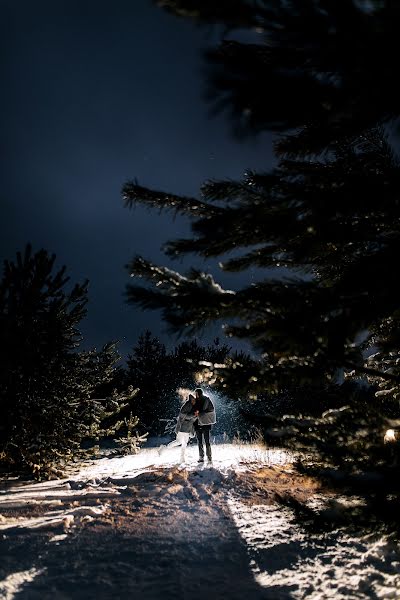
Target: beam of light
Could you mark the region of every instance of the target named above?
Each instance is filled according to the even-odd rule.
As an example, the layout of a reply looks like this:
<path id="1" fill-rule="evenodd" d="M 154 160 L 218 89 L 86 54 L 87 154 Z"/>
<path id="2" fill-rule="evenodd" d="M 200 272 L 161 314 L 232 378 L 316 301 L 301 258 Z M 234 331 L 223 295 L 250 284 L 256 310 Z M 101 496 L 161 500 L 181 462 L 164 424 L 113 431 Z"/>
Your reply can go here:
<path id="1" fill-rule="evenodd" d="M 388 429 L 385 434 L 384 437 L 384 443 L 396 442 L 397 436 L 396 431 L 392 429 Z"/>
<path id="2" fill-rule="evenodd" d="M 180 399 L 182 403 L 186 401 L 188 399 L 189 395 L 190 394 L 195 395 L 193 390 L 186 388 L 181 387 L 177 389 L 176 392 L 180 398 Z"/>

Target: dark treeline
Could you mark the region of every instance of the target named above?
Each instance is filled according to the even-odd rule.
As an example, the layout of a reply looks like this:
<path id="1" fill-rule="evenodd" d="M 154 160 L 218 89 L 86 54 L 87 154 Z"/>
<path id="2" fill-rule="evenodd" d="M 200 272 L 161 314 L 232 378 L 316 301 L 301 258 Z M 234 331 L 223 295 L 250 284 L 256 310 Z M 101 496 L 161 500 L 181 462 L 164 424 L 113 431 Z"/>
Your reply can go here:
<path id="1" fill-rule="evenodd" d="M 226 359 L 237 360 L 239 355 L 216 339 L 212 344 L 202 345 L 195 340 L 181 342 L 170 351 L 147 330 L 141 335 L 128 358 L 126 366 L 122 366 L 116 342 L 110 342 L 100 350 L 81 350 L 83 339 L 78 326 L 86 313 L 88 282 L 71 286 L 65 268 L 55 269 L 56 257 L 43 250 L 36 252 L 28 245 L 23 253 L 18 253 L 15 261 L 5 260 L 0 284 L 0 462 L 3 469 L 28 472 L 38 478 L 61 475 L 60 467 L 73 458 L 83 457 L 103 440 L 116 442 L 116 451 L 135 453 L 148 434 L 163 434 L 168 420 L 175 420 L 180 406 L 179 388 L 194 390 L 199 384 L 198 376 L 202 362 L 209 365 L 222 364 Z M 232 436 L 238 432 L 234 417 L 238 414 L 237 410 L 227 408 L 222 431 Z"/>
<path id="2" fill-rule="evenodd" d="M 137 343 L 128 356 L 126 367 L 121 366 L 116 370 L 112 380 L 98 387 L 95 392 L 99 397 L 109 395 L 115 390 L 122 391 L 130 387 L 139 389 L 124 411 L 132 411 L 140 420 L 140 430 L 146 431 L 152 434 L 164 434 L 166 420 L 175 419 L 178 413 L 182 399 L 187 397 L 187 389 L 192 391 L 200 385 L 201 379 L 196 378 L 201 372 L 201 362 L 206 362 L 212 364 L 224 362 L 230 353 L 230 347 L 220 343 L 218 339 L 208 345 L 202 345 L 195 339 L 188 341 L 183 341 L 168 351 L 164 344 L 148 330 L 139 336 Z"/>

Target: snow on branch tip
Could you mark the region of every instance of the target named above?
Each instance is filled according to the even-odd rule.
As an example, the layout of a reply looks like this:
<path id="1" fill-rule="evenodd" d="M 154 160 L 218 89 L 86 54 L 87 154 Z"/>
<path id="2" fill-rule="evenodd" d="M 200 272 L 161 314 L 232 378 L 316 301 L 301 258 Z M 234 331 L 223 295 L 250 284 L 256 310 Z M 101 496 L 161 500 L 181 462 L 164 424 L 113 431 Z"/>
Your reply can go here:
<path id="1" fill-rule="evenodd" d="M 142 277 L 154 282 L 156 286 L 170 293 L 175 289 L 180 288 L 187 288 L 188 292 L 193 290 L 193 288 L 197 288 L 197 290 L 211 294 L 235 295 L 234 290 L 227 290 L 214 280 L 212 274 L 193 270 L 189 277 L 183 275 L 167 267 L 155 265 L 139 256 L 134 259 L 128 267 L 130 272 L 130 277 Z"/>

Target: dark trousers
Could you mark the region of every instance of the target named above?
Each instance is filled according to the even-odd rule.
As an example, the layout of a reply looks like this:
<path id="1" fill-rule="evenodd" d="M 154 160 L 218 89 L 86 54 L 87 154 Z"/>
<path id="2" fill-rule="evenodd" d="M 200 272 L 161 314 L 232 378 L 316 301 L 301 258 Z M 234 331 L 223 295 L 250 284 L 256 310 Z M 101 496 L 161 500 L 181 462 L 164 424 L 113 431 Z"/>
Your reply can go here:
<path id="1" fill-rule="evenodd" d="M 196 434 L 198 443 L 199 453 L 199 458 L 204 460 L 204 451 L 203 440 L 204 440 L 206 448 L 207 457 L 211 462 L 212 458 L 210 440 L 210 435 L 211 425 L 206 425 L 204 426 L 198 426 L 194 429 L 196 429 Z"/>

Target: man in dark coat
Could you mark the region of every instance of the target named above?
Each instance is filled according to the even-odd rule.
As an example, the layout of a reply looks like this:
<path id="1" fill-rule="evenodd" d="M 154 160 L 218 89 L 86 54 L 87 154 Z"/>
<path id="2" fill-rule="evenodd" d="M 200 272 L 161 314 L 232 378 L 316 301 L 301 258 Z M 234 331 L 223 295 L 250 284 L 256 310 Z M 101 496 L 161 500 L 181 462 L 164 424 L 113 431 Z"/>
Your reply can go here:
<path id="1" fill-rule="evenodd" d="M 209 462 L 212 462 L 212 457 L 210 441 L 210 436 L 211 426 L 216 423 L 216 415 L 214 406 L 209 397 L 204 395 L 202 389 L 198 388 L 195 390 L 196 400 L 194 407 L 196 417 L 197 415 L 197 420 L 194 424 L 199 448 L 199 461 L 200 463 L 204 462 L 204 448 L 203 441 L 205 442 L 207 458 Z"/>

